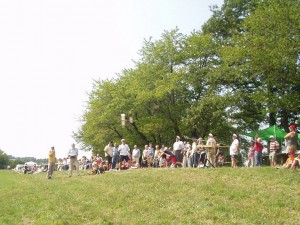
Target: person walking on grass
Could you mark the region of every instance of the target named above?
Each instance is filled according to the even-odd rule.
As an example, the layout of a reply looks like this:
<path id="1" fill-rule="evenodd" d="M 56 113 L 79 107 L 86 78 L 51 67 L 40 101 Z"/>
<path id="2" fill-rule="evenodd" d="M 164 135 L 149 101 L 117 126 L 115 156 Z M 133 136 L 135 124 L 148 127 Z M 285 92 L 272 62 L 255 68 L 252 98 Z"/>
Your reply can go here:
<path id="1" fill-rule="evenodd" d="M 56 160 L 55 149 L 54 147 L 51 147 L 50 151 L 49 149 L 48 158 L 48 165 L 47 178 L 50 179 L 51 179 L 54 171 L 55 165 Z"/>
<path id="2" fill-rule="evenodd" d="M 70 160 L 69 163 L 69 177 L 73 176 L 72 175 L 72 171 L 74 168 L 75 165 L 77 173 L 78 177 L 80 175 L 79 172 L 79 164 L 77 159 L 78 155 L 78 150 L 79 149 L 75 148 L 75 144 L 74 143 L 71 145 L 71 149 L 68 152 L 68 156 Z"/>

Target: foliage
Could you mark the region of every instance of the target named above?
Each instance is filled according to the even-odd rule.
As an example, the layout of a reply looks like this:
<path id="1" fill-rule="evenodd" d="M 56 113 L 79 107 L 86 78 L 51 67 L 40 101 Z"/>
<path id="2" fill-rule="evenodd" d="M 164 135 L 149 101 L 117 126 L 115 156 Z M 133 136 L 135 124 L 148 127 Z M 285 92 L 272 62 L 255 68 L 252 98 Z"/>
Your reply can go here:
<path id="1" fill-rule="evenodd" d="M 235 95 L 243 92 L 247 92 L 247 102 L 256 102 L 250 106 L 256 105 L 261 107 L 261 111 L 254 114 L 268 115 L 267 122 L 271 125 L 276 124 L 278 118 L 282 118 L 279 125 L 287 129 L 289 122 L 296 117 L 299 112 L 299 88 L 300 84 L 299 67 L 299 38 L 300 18 L 299 1 L 289 1 L 289 4 L 281 0 L 273 1 L 261 1 L 254 11 L 245 19 L 241 25 L 243 31 L 231 37 L 231 43 L 221 50 L 221 55 L 223 62 L 221 69 L 228 74 L 220 71 L 219 76 L 229 92 L 233 90 Z"/>
<path id="2" fill-rule="evenodd" d="M 1 150 L 0 151 L 0 169 L 6 169 L 9 164 L 9 158 L 5 152 Z"/>
<path id="3" fill-rule="evenodd" d="M 10 168 L 13 169 L 19 164 L 25 164 L 26 161 L 22 161 L 22 160 L 17 159 L 15 160 L 10 160 L 9 163 Z"/>
<path id="4" fill-rule="evenodd" d="M 214 133 L 222 142 L 228 142 L 232 132 L 241 133 L 257 130 L 261 124 L 277 125 L 287 130 L 289 123 L 299 118 L 300 93 L 299 58 L 300 9 L 298 0 L 285 1 L 281 0 L 225 0 L 221 8 L 212 7 L 213 16 L 204 24 L 202 31 L 195 31 L 188 35 L 181 34 L 178 28 L 164 32 L 159 40 L 146 39 L 139 53 L 141 58 L 136 61 L 134 68 L 123 70 L 121 74 L 114 79 L 94 82 L 94 87 L 89 96 L 88 106 L 82 118 L 82 125 L 73 136 L 86 148 L 93 149 L 95 153 L 101 152 L 108 141 L 112 139 L 118 142 L 122 138 L 126 138 L 130 145 L 138 144 L 140 147 L 149 142 L 169 145 L 173 143 L 175 135 L 186 136 L 204 137 L 209 133 Z M 120 113 L 127 116 L 125 126 L 121 126 Z M 129 117 L 133 117 L 133 121 L 129 122 Z"/>

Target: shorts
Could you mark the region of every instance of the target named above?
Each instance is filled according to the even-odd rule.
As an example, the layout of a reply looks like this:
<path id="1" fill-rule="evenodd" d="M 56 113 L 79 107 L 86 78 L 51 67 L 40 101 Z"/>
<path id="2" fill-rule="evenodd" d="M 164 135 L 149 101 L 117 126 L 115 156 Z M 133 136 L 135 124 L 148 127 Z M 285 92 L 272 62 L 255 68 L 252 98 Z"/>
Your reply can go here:
<path id="1" fill-rule="evenodd" d="M 269 160 L 273 161 L 276 160 L 276 151 L 271 151 L 273 152 L 270 152 L 269 156 Z"/>
<path id="2" fill-rule="evenodd" d="M 236 160 L 237 156 L 238 155 L 233 154 L 232 153 L 231 158 L 235 158 Z"/>

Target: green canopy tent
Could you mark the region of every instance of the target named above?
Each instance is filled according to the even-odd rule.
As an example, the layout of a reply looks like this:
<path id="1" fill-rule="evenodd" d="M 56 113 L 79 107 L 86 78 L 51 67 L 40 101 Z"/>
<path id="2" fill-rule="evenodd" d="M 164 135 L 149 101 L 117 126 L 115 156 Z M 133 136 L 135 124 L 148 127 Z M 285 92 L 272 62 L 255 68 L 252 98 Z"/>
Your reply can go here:
<path id="1" fill-rule="evenodd" d="M 287 133 L 285 132 L 280 128 L 275 125 L 274 125 L 265 129 L 243 134 L 243 135 L 248 136 L 254 138 L 256 138 L 255 137 L 257 133 L 259 137 L 264 140 L 269 140 L 270 136 L 273 135 L 276 139 L 279 142 L 283 142 L 284 138 L 284 137 Z"/>

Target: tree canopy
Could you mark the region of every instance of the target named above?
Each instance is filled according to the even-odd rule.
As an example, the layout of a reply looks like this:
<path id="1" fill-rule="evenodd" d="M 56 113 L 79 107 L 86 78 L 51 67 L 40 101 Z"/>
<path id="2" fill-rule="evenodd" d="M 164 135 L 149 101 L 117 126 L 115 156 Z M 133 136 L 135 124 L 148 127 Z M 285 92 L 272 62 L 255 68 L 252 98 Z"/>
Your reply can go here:
<path id="1" fill-rule="evenodd" d="M 82 125 L 73 136 L 87 148 L 91 148 L 96 152 L 103 149 L 104 145 L 110 140 L 126 138 L 129 143 L 143 145 L 149 142 L 169 145 L 174 142 L 175 135 L 194 137 L 204 137 L 209 133 L 214 133 L 222 142 L 228 142 L 232 132 L 239 133 L 256 130 L 261 124 L 278 125 L 287 130 L 289 123 L 296 121 L 299 115 L 300 103 L 300 78 L 299 74 L 300 54 L 300 4 L 298 0 L 225 0 L 222 8 L 212 7 L 213 15 L 203 26 L 201 31 L 195 31 L 188 35 L 182 34 L 177 27 L 170 31 L 164 31 L 159 40 L 146 39 L 139 53 L 140 57 L 135 63 L 135 68 L 124 69 L 118 77 L 108 80 L 94 81 L 94 86 L 89 96 L 87 108 L 81 119 Z M 121 126 L 120 113 L 127 116 L 125 126 Z"/>

